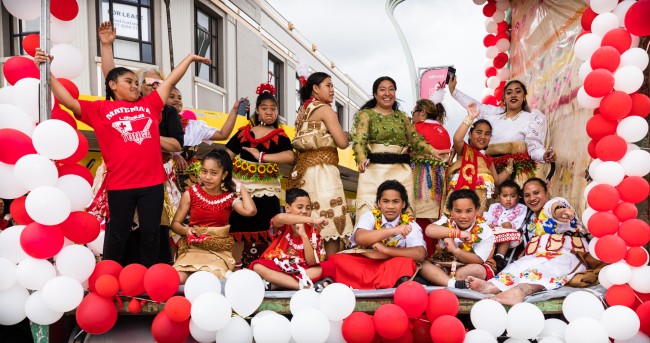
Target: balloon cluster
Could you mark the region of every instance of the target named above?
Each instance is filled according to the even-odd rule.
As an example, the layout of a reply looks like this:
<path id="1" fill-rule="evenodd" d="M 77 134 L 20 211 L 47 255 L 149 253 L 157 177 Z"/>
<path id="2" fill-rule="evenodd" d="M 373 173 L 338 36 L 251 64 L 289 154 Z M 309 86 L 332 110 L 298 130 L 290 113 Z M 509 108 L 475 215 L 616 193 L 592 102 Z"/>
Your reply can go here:
<path id="1" fill-rule="evenodd" d="M 506 66 L 509 60 L 508 53 L 510 46 L 509 23 L 505 20 L 506 12 L 510 7 L 510 0 L 473 0 L 476 5 L 484 5 L 483 12 L 486 18 L 485 27 L 488 33 L 484 38 L 483 43 L 486 48 L 486 59 L 484 65 L 485 75 L 487 79 L 482 101 L 485 104 L 496 105 L 501 102 L 504 94 L 504 87 L 506 82 L 511 76 L 511 71 Z"/>

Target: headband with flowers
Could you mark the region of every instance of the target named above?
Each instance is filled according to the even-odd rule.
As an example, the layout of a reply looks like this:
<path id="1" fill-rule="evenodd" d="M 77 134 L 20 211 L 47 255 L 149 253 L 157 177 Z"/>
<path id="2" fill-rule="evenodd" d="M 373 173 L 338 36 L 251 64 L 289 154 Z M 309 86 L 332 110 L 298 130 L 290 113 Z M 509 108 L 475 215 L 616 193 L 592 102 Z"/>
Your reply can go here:
<path id="1" fill-rule="evenodd" d="M 274 96 L 275 96 L 276 92 L 276 89 L 272 84 L 268 83 L 263 83 L 258 86 L 256 90 L 256 94 L 260 95 L 260 94 L 268 92 L 269 93 Z"/>

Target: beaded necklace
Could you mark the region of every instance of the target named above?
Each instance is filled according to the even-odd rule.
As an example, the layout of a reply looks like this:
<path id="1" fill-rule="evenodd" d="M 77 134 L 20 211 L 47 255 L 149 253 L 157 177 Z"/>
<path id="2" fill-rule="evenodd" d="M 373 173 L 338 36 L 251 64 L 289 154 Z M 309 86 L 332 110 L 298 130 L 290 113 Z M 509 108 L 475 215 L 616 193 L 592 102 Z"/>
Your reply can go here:
<path id="1" fill-rule="evenodd" d="M 394 236 L 388 237 L 382 240 L 383 244 L 389 247 L 396 247 L 399 242 L 400 235 L 396 235 Z M 374 229 L 379 230 L 381 229 L 382 221 L 382 214 L 379 209 L 375 208 L 372 212 L 375 218 L 375 222 Z M 413 217 L 411 213 L 406 212 L 401 214 L 400 217 L 399 225 L 409 225 L 413 219 Z"/>
<path id="2" fill-rule="evenodd" d="M 485 219 L 481 216 L 477 216 L 474 224 L 470 230 L 470 240 L 466 242 L 461 243 L 460 247 L 463 251 L 470 252 L 474 252 L 472 245 L 481 241 L 481 239 L 479 236 L 483 231 L 481 224 L 485 222 Z M 446 225 L 449 228 L 455 228 L 456 225 L 452 219 L 448 219 Z"/>

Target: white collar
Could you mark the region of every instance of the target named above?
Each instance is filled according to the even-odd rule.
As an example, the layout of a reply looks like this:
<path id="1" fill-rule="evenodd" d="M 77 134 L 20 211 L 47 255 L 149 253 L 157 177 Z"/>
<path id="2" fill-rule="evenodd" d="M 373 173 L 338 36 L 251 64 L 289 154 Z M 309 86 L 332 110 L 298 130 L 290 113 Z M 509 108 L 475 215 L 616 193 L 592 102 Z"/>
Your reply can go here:
<path id="1" fill-rule="evenodd" d="M 381 227 L 383 227 L 387 224 L 389 223 L 393 225 L 393 227 L 397 226 L 399 224 L 400 216 L 401 215 L 396 216 L 398 217 L 391 221 L 388 221 L 382 212 L 382 220 Z"/>

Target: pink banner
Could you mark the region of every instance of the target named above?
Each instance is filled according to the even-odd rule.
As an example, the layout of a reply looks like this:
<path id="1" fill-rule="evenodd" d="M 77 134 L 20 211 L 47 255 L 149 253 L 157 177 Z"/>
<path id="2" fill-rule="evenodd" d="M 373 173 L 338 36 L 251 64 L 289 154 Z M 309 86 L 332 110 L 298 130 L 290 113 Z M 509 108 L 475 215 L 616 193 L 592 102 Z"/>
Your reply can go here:
<path id="1" fill-rule="evenodd" d="M 446 79 L 448 67 L 436 67 L 434 68 L 428 69 L 421 75 L 420 80 L 420 99 L 429 99 L 437 89 L 444 88 L 446 85 Z"/>

